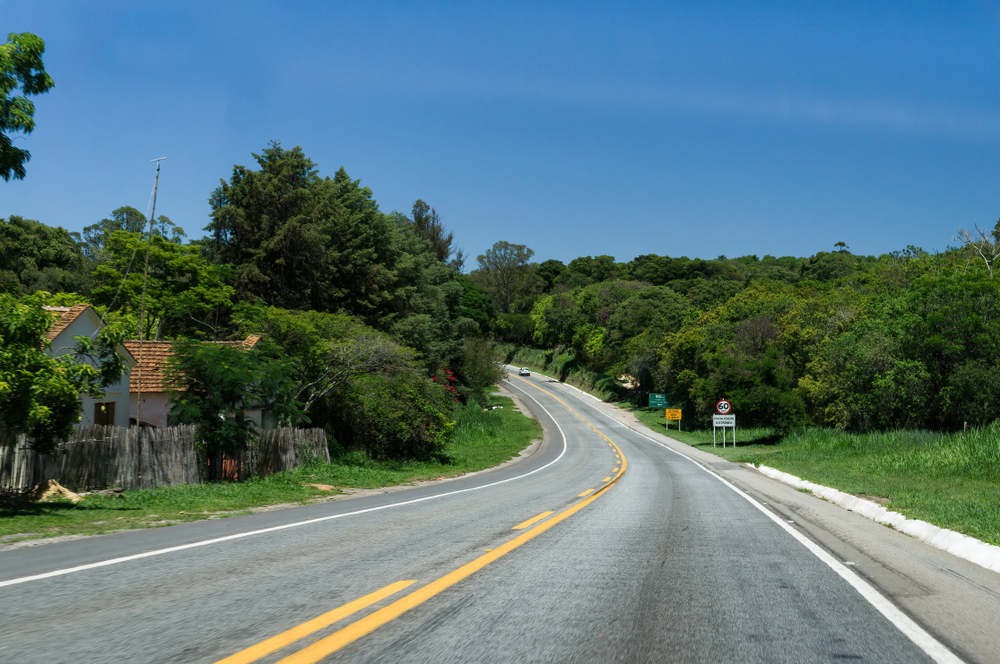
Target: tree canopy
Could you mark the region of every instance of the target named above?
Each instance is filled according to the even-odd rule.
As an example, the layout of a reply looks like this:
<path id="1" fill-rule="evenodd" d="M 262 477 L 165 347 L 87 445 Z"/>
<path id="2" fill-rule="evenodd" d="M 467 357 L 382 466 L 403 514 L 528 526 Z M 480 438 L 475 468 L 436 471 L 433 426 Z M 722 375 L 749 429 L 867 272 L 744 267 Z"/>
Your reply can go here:
<path id="1" fill-rule="evenodd" d="M 64 229 L 51 227 L 36 221 L 13 215 L 6 220 L 0 218 L 0 291 L 15 293 L 28 293 L 40 290 L 53 292 L 64 291 L 88 292 L 90 288 L 90 266 L 71 234 Z"/>
<path id="2" fill-rule="evenodd" d="M 14 146 L 11 133 L 30 134 L 34 129 L 34 104 L 28 97 L 44 93 L 54 86 L 54 81 L 45 70 L 42 60 L 45 44 L 41 38 L 31 33 L 9 33 L 5 44 L 0 44 L 0 177 L 8 181 L 12 178 L 23 179 L 26 174 L 24 164 L 31 158 L 28 150 Z"/>

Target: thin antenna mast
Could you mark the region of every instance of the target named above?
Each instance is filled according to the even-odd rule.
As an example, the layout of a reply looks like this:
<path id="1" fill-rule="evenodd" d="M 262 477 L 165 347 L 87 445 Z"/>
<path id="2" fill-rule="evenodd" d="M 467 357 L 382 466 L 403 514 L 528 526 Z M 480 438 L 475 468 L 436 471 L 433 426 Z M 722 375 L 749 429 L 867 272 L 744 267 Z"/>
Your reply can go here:
<path id="1" fill-rule="evenodd" d="M 149 161 L 155 164 L 154 186 L 151 211 L 148 221 L 147 244 L 140 309 L 139 325 L 140 338 L 138 363 L 137 367 L 137 411 L 136 422 L 137 426 L 141 425 L 142 395 L 142 372 L 144 349 L 146 299 L 151 246 L 157 196 L 160 162 L 168 157 L 163 156 Z M 141 463 L 139 469 L 139 479 L 141 483 Z M 141 455 L 141 438 L 140 436 L 139 450 Z"/>

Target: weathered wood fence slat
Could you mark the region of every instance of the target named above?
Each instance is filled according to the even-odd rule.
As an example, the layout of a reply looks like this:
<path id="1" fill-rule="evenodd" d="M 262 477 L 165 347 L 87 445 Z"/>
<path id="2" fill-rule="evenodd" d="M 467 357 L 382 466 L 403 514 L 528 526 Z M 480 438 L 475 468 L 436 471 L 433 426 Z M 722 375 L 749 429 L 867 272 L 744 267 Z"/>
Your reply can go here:
<path id="1" fill-rule="evenodd" d="M 0 440 L 0 489 L 24 490 L 52 478 L 74 491 L 115 487 L 130 489 L 197 483 L 203 479 L 194 426 L 188 425 L 161 428 L 143 427 L 81 426 L 77 427 L 72 437 L 58 446 L 54 453 L 42 456 L 30 449 L 23 435 L 14 440 Z M 322 429 L 302 429 L 280 428 L 261 431 L 259 438 L 240 459 L 241 477 L 261 476 L 295 467 L 313 458 L 329 461 L 326 437 Z"/>

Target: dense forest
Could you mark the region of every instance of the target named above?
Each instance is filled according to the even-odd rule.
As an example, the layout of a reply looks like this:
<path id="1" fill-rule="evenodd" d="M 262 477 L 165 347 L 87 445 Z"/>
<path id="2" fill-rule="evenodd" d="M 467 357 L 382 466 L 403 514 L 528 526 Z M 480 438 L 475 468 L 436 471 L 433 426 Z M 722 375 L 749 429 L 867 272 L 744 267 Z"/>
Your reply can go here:
<path id="1" fill-rule="evenodd" d="M 500 307 L 492 329 L 514 358 L 520 346 L 532 345 L 546 350 L 543 361 L 565 377 L 576 372 L 582 381 L 640 403 L 647 392 L 662 392 L 698 426 L 706 426 L 717 398 L 729 398 L 745 424 L 786 429 L 807 425 L 862 431 L 908 428 L 951 430 L 984 425 L 997 418 L 1000 401 L 1000 289 L 992 262 L 1000 255 L 1000 221 L 992 231 L 960 232 L 961 246 L 933 255 L 913 246 L 877 257 L 855 256 L 844 243 L 807 258 L 752 256 L 706 260 L 643 255 L 623 264 L 606 255 L 530 264 L 531 250 L 501 243 L 492 248 L 518 267 L 505 277 L 487 254 L 470 278 L 492 294 Z"/>
<path id="2" fill-rule="evenodd" d="M 707 260 L 646 254 L 624 263 L 607 256 L 537 261 L 527 245 L 499 241 L 468 266 L 436 211 L 420 199 L 407 214 L 382 212 L 372 192 L 342 168 L 325 177 L 299 147 L 287 149 L 273 142 L 210 192 L 206 237 L 190 242 L 179 225 L 163 215 L 149 223 L 141 211 L 123 205 L 77 234 L 18 216 L 0 220 L 0 318 L 9 331 L 28 320 L 24 311 L 46 304 L 92 303 L 109 324 L 108 345 L 121 338 L 180 339 L 176 371 L 204 388 L 179 397 L 177 412 L 197 421 L 206 394 L 258 394 L 286 424 L 321 426 L 344 448 L 362 447 L 375 457 L 430 457 L 449 437 L 454 403 L 479 399 L 498 378 L 496 359 L 514 360 L 530 349 L 557 373 L 642 404 L 648 392 L 665 392 L 696 426 L 705 422 L 716 399 L 729 397 L 744 423 L 782 429 L 810 425 L 860 431 L 905 428 L 952 430 L 991 423 L 1000 405 L 1000 289 L 992 262 L 1000 253 L 1000 228 L 960 234 L 961 245 L 934 255 L 914 247 L 876 257 L 853 255 L 844 243 L 807 258 L 755 256 Z M 253 332 L 265 338 L 251 363 L 201 341 L 242 338 Z M 219 429 L 212 435 L 238 446 L 242 434 Z"/>

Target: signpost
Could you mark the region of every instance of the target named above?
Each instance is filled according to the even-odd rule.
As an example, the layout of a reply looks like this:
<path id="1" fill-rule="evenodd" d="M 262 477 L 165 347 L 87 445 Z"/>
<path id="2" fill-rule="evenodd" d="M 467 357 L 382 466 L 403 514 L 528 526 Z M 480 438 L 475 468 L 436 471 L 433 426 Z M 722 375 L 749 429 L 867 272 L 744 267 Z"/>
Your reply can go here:
<path id="1" fill-rule="evenodd" d="M 668 405 L 668 395 L 661 393 L 649 393 L 649 400 L 648 404 L 649 408 L 666 408 Z"/>
<path id="2" fill-rule="evenodd" d="M 669 425 L 670 421 L 676 421 L 678 425 L 678 431 L 681 427 L 682 413 L 682 409 L 675 409 L 667 408 L 665 411 L 666 428 L 669 429 Z"/>
<path id="3" fill-rule="evenodd" d="M 713 417 L 713 447 L 716 447 L 716 432 L 720 427 L 722 430 L 722 444 L 725 448 L 726 440 L 726 428 L 732 428 L 732 443 L 735 448 L 735 417 L 731 402 L 725 399 L 720 399 L 716 405 L 716 413 Z"/>

